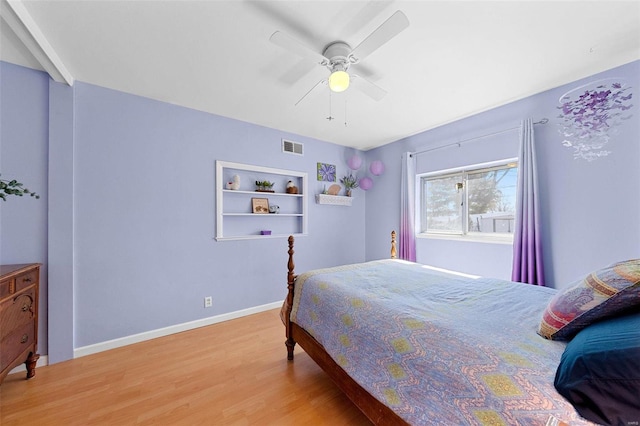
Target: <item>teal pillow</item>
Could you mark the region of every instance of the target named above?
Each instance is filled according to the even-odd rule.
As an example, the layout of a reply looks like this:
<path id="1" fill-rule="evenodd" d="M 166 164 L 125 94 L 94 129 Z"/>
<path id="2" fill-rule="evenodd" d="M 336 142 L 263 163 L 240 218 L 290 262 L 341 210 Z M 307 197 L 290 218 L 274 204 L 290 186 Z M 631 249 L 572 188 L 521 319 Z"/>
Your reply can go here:
<path id="1" fill-rule="evenodd" d="M 559 393 L 570 402 L 581 416 L 598 424 L 611 425 L 630 425 L 640 423 L 640 312 L 604 320 L 590 325 L 582 330 L 567 344 L 557 371 L 554 384 Z"/>

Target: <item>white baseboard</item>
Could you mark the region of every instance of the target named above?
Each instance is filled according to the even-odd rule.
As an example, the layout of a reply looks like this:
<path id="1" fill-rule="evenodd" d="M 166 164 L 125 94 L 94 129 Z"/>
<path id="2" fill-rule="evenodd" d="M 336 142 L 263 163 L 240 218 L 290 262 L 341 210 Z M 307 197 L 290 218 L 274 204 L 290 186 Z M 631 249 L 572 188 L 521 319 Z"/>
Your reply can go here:
<path id="1" fill-rule="evenodd" d="M 133 335 L 108 341 L 82 347 L 74 349 L 74 358 L 80 357 L 124 346 L 193 329 L 218 323 L 261 312 L 282 306 L 282 301 L 272 303 L 232 312 L 189 322 Z M 41 355 L 37 363 L 36 368 L 48 365 L 48 355 Z M 26 367 L 24 363 L 11 370 L 10 374 L 26 372 Z"/>
<path id="2" fill-rule="evenodd" d="M 97 353 L 108 350 L 173 334 L 234 319 L 245 316 L 277 308 L 283 305 L 281 301 L 271 303 L 228 313 L 167 327 L 112 340 L 103 342 L 74 349 L 74 358 L 78 358 L 84 356 Z"/>

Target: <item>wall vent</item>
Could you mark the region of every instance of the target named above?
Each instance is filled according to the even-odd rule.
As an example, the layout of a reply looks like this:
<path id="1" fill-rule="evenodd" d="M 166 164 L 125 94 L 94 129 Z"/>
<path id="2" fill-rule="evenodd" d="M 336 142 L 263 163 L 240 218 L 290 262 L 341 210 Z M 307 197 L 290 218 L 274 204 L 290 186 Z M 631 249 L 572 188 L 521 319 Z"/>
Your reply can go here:
<path id="1" fill-rule="evenodd" d="M 282 151 L 288 153 L 299 155 L 303 155 L 303 144 L 298 142 L 289 141 L 289 140 L 282 139 Z"/>

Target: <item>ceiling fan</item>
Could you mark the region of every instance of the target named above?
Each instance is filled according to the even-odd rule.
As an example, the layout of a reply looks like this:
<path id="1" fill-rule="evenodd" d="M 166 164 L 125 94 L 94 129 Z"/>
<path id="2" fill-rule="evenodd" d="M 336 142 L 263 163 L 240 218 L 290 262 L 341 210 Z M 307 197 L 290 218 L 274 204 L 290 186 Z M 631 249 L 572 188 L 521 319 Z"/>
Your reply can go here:
<path id="1" fill-rule="evenodd" d="M 408 18 L 402 11 L 398 10 L 360 43 L 353 49 L 344 41 L 335 41 L 327 45 L 321 54 L 280 31 L 275 32 L 270 36 L 270 41 L 304 58 L 308 58 L 329 69 L 330 73 L 327 79 L 322 79 L 305 94 L 295 105 L 297 105 L 310 94 L 327 85 L 333 92 L 341 92 L 349 88 L 352 79 L 354 86 L 373 99 L 379 101 L 386 95 L 386 91 L 373 83 L 356 74 L 348 73 L 350 67 L 357 64 L 409 26 Z"/>

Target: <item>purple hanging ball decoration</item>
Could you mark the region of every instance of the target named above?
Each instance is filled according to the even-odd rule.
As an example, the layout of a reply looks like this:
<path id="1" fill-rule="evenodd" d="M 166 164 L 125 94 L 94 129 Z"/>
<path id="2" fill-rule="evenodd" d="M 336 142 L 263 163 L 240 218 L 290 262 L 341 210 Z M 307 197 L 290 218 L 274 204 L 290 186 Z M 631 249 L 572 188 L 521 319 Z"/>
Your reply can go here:
<path id="1" fill-rule="evenodd" d="M 357 155 L 353 155 L 348 161 L 348 167 L 352 170 L 357 170 L 361 167 L 362 163 L 362 159 L 358 156 Z"/>
<path id="2" fill-rule="evenodd" d="M 382 161 L 378 160 L 374 161 L 370 164 L 370 171 L 373 175 L 377 176 L 381 175 L 384 171 L 384 165 Z"/>
<path id="3" fill-rule="evenodd" d="M 366 191 L 372 188 L 373 184 L 373 180 L 372 179 L 368 177 L 363 177 L 365 178 L 361 178 L 359 182 L 359 186 L 361 189 Z"/>

